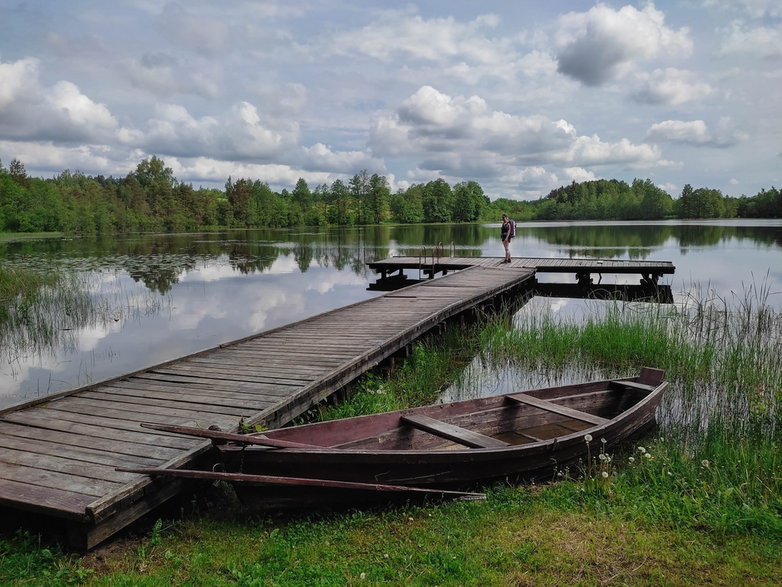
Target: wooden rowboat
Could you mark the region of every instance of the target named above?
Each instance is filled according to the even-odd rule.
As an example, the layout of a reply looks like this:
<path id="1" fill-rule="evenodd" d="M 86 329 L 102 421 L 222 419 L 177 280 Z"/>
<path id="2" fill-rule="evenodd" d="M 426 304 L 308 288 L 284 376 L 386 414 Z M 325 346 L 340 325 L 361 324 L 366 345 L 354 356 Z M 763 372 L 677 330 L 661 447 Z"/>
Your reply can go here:
<path id="1" fill-rule="evenodd" d="M 242 475 L 257 475 L 328 480 L 361 484 L 385 484 L 401 487 L 432 488 L 468 487 L 483 481 L 502 479 L 550 480 L 565 466 L 581 459 L 585 460 L 642 431 L 654 423 L 655 411 L 667 386 L 662 370 L 643 367 L 638 376 L 526 391 L 497 396 L 271 430 L 260 434 L 241 435 L 207 430 L 152 424 L 148 427 L 212 438 L 225 471 L 241 483 Z"/>

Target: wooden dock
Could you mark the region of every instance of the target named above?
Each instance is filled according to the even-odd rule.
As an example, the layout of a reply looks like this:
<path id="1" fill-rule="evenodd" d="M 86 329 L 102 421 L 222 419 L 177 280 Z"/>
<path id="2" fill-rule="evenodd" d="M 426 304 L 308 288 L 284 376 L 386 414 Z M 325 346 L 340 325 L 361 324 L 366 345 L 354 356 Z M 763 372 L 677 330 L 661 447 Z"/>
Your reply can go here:
<path id="1" fill-rule="evenodd" d="M 153 481 L 147 476 L 115 471 L 116 467 L 184 467 L 208 450 L 211 442 L 140 428 L 141 421 L 202 427 L 217 426 L 226 431 L 237 431 L 241 419 L 246 423 L 277 427 L 285 424 L 448 319 L 504 295 L 514 295 L 535 272 L 521 263 L 502 265 L 496 259 L 494 264 L 477 265 L 435 280 L 425 282 L 177 360 L 66 393 L 0 411 L 0 503 L 6 510 L 31 512 L 65 522 L 72 545 L 89 549 L 167 500 L 181 489 L 180 481 Z"/>
<path id="2" fill-rule="evenodd" d="M 419 272 L 430 279 L 438 273 L 446 274 L 450 271 L 465 269 L 471 267 L 488 267 L 499 266 L 532 268 L 537 273 L 573 273 L 578 283 L 585 285 L 593 281 L 592 275 L 615 274 L 639 274 L 643 283 L 656 284 L 662 275 L 672 274 L 676 271 L 672 262 L 664 261 L 625 260 L 590 258 L 552 258 L 514 257 L 510 264 L 504 265 L 499 257 L 467 257 L 425 255 L 421 256 L 398 256 L 370 263 L 367 266 L 381 274 L 381 279 L 391 278 L 396 271 L 399 275 L 406 270 Z"/>

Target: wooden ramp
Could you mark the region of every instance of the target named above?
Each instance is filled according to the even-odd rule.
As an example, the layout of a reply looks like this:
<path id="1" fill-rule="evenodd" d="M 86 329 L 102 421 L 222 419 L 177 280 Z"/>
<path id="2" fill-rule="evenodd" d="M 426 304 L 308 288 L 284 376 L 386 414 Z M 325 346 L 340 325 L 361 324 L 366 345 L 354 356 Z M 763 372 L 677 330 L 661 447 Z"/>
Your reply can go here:
<path id="1" fill-rule="evenodd" d="M 148 476 L 115 471 L 116 467 L 182 467 L 210 448 L 211 442 L 139 427 L 142 421 L 203 427 L 217 426 L 226 431 L 237 431 L 241 418 L 248 424 L 260 423 L 272 429 L 288 422 L 407 345 L 444 320 L 513 291 L 534 275 L 533 269 L 506 267 L 476 267 L 409 287 L 152 368 L 53 397 L 0 411 L 0 505 L 16 510 L 26 510 L 68 521 L 72 543 L 89 549 L 177 493 L 181 481 L 152 481 Z"/>

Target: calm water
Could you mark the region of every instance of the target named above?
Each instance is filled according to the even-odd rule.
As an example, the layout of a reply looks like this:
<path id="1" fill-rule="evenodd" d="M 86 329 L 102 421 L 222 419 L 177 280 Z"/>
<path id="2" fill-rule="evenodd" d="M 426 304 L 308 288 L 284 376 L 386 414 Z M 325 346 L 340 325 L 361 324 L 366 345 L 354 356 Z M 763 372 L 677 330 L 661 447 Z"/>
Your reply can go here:
<path id="1" fill-rule="evenodd" d="M 0 241 L 0 261 L 6 266 L 74 270 L 82 277 L 84 295 L 92 299 L 97 310 L 85 315 L 79 324 L 60 327 L 46 345 L 29 343 L 22 332 L 7 335 L 0 356 L 0 407 L 97 382 L 378 295 L 366 289 L 377 277 L 365 263 L 392 255 L 416 255 L 438 243 L 460 256 L 502 256 L 497 225 L 433 226 L 247 231 L 178 235 L 141 235 L 91 238 Z M 692 289 L 709 290 L 729 303 L 740 303 L 751 288 L 770 291 L 769 304 L 782 309 L 782 221 L 705 221 L 642 223 L 546 223 L 520 226 L 511 248 L 514 254 L 538 257 L 592 257 L 673 261 L 677 274 L 662 279 L 679 299 Z M 539 299 L 533 303 L 551 305 L 561 312 L 590 311 L 581 300 Z M 603 283 L 637 283 L 638 276 L 604 276 Z M 547 279 L 575 281 L 573 276 L 553 276 Z M 54 306 L 50 323 L 59 324 Z"/>

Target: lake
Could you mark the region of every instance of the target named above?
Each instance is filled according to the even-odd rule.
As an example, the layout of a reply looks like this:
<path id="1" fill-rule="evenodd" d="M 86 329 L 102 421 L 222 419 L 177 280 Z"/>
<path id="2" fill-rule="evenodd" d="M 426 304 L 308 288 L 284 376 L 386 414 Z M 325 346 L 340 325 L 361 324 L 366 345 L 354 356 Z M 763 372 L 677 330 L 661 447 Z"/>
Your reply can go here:
<path id="1" fill-rule="evenodd" d="M 6 333 L 0 357 L 0 408 L 115 377 L 381 294 L 366 289 L 377 277 L 365 264 L 394 255 L 417 255 L 441 242 L 447 256 L 502 256 L 498 225 L 473 224 L 277 230 L 253 230 L 171 235 L 151 234 L 72 238 L 0 240 L 0 262 L 7 267 L 25 267 L 49 271 L 68 270 L 78 275 L 79 295 L 91 303 L 76 317 L 68 313 L 56 299 L 39 313 L 54 328 L 44 343 L 34 341 L 24 332 Z M 728 220 L 722 221 L 606 222 L 568 222 L 519 224 L 511 249 L 514 255 L 537 257 L 589 257 L 672 261 L 677 274 L 661 278 L 679 301 L 695 290 L 708 292 L 721 302 L 735 307 L 759 293 L 773 307 L 782 309 L 782 220 Z M 551 298 L 534 302 L 553 306 L 559 313 L 589 311 L 581 300 Z M 637 283 L 638 276 L 605 276 L 602 283 Z M 551 276 L 546 280 L 575 282 L 574 276 Z"/>

